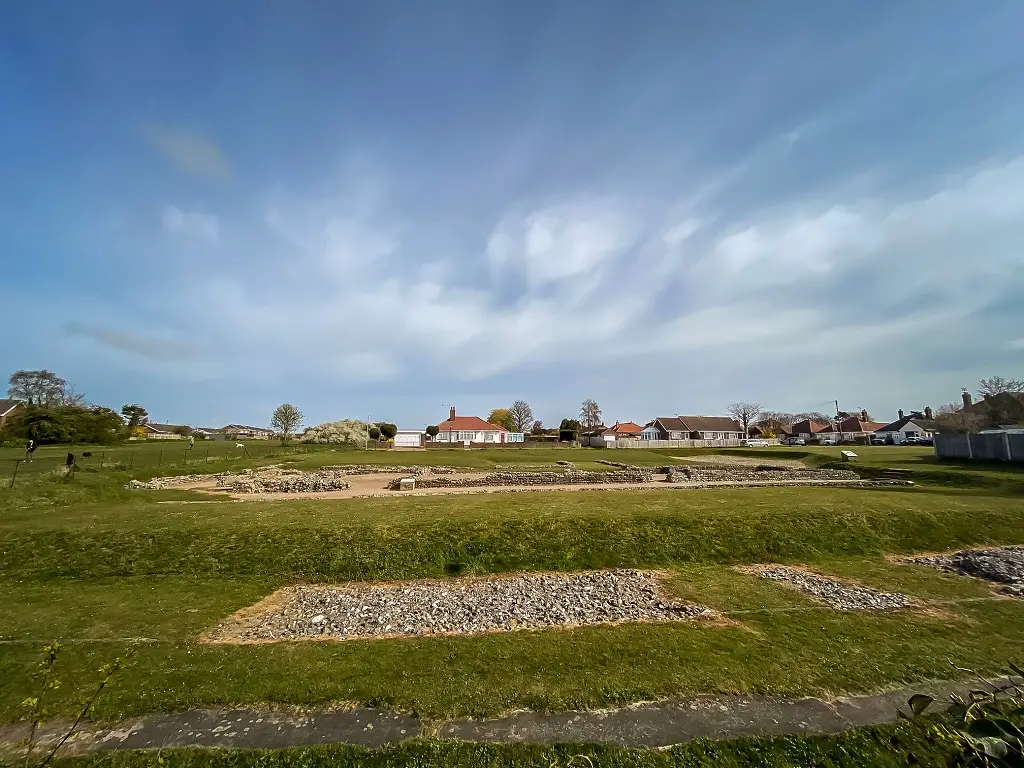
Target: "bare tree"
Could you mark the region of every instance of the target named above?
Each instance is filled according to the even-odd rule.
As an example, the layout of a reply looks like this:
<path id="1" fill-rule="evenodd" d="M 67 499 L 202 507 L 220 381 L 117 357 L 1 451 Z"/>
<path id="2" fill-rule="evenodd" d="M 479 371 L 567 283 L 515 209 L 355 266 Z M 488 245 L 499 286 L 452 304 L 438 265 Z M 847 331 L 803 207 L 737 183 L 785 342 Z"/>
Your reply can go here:
<path id="1" fill-rule="evenodd" d="M 587 430 L 592 430 L 601 424 L 602 416 L 602 412 L 597 402 L 591 398 L 587 398 L 582 402 L 579 414 L 580 418 L 579 420 L 582 427 Z"/>
<path id="2" fill-rule="evenodd" d="M 806 420 L 814 423 L 823 424 L 830 424 L 835 418 L 820 412 L 802 412 L 793 415 L 796 422 Z"/>
<path id="3" fill-rule="evenodd" d="M 1024 392 L 1024 381 L 1009 379 L 999 376 L 994 376 L 988 379 L 980 379 L 979 384 L 978 396 L 983 398 L 1004 393 L 1019 393 Z"/>
<path id="4" fill-rule="evenodd" d="M 781 434 L 783 430 L 799 420 L 792 414 L 784 412 L 770 411 L 762 411 L 754 423 L 764 431 L 777 435 Z"/>
<path id="5" fill-rule="evenodd" d="M 42 407 L 81 406 L 84 402 L 84 396 L 76 392 L 66 380 L 47 370 L 18 370 L 9 377 L 8 397 L 23 400 Z"/>
<path id="6" fill-rule="evenodd" d="M 737 402 L 729 405 L 726 410 L 729 414 L 742 425 L 743 436 L 747 436 L 750 425 L 761 412 L 762 406 L 758 403 Z"/>
<path id="7" fill-rule="evenodd" d="M 544 433 L 544 426 L 542 420 L 537 420 L 533 422 L 531 430 L 532 434 L 537 435 Z"/>
<path id="8" fill-rule="evenodd" d="M 935 422 L 940 432 L 971 432 L 983 429 L 986 425 L 985 415 L 979 412 L 966 410 L 954 403 L 939 406 L 936 412 Z"/>
<path id="9" fill-rule="evenodd" d="M 273 413 L 271 421 L 271 425 L 276 429 L 280 431 L 282 442 L 286 442 L 292 433 L 301 423 L 303 416 L 302 412 L 294 406 L 286 403 L 277 407 Z"/>
<path id="10" fill-rule="evenodd" d="M 508 410 L 514 429 L 511 431 L 518 432 L 526 432 L 528 428 L 534 419 L 534 415 L 529 404 L 522 400 L 516 400 Z"/>

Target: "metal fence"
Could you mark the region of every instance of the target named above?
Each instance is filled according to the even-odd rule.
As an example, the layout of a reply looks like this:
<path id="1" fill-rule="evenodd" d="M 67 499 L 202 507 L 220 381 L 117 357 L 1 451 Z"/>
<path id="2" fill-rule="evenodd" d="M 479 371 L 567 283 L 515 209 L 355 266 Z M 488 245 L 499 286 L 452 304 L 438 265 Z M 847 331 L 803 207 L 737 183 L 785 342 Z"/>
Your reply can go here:
<path id="1" fill-rule="evenodd" d="M 198 472 L 216 471 L 217 465 L 244 459 L 263 459 L 308 452 L 316 450 L 317 446 L 297 445 L 285 445 L 264 441 L 258 444 L 246 443 L 239 449 L 237 442 L 199 441 L 191 450 L 185 442 L 162 441 L 158 443 L 142 443 L 120 446 L 103 447 L 85 446 L 43 446 L 30 458 L 21 452 L 0 457 L 0 487 L 14 487 L 16 483 L 30 480 L 34 476 L 68 473 L 68 453 L 73 456 L 73 467 L 76 471 L 171 470 L 189 469 Z"/>
<path id="2" fill-rule="evenodd" d="M 934 436 L 935 455 L 940 458 L 952 458 L 985 461 L 1007 461 L 1024 463 L 1024 433 L 1002 432 L 987 433 L 957 434 L 941 433 Z"/>

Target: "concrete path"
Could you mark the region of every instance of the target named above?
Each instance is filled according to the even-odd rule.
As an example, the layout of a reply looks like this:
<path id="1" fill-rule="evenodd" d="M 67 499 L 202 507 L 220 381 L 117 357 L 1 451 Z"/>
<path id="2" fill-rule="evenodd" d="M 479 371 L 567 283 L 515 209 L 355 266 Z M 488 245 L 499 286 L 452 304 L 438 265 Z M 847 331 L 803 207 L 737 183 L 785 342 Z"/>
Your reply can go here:
<path id="1" fill-rule="evenodd" d="M 665 747 L 699 738 L 726 739 L 748 736 L 796 734 L 830 734 L 857 727 L 895 722 L 896 713 L 913 693 L 926 693 L 941 701 L 954 692 L 963 696 L 979 682 L 967 683 L 940 682 L 918 685 L 874 695 L 822 699 L 816 698 L 790 699 L 752 695 L 688 697 L 603 711 L 585 711 L 550 714 L 519 712 L 501 718 L 477 720 L 464 719 L 428 724 L 409 716 L 364 708 L 346 711 L 299 714 L 262 712 L 254 710 L 197 710 L 176 714 L 148 715 L 110 727 L 86 726 L 65 745 L 64 751 L 75 753 L 100 750 L 173 748 L 181 747 L 270 748 L 342 743 L 375 747 L 423 736 L 447 740 L 506 743 L 591 742 L 643 748 Z M 11 746 L 28 736 L 26 725 L 0 726 L 0 746 Z M 66 731 L 67 723 L 51 723 L 40 730 L 39 743 L 52 742 Z M 992 682 L 998 684 L 1008 682 L 1003 678 Z"/>

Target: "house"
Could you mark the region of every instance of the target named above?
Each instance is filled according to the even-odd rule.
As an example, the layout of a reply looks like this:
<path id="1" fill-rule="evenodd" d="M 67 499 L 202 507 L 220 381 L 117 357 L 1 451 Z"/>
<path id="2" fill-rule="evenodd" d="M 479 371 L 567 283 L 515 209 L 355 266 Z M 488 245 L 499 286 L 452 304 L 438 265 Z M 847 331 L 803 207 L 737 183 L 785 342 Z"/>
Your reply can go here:
<path id="1" fill-rule="evenodd" d="M 7 423 L 9 419 L 13 420 L 19 410 L 25 408 L 25 402 L 17 399 L 0 399 L 0 429 Z"/>
<path id="2" fill-rule="evenodd" d="M 205 427 L 201 427 L 193 430 L 193 433 L 207 440 L 226 440 L 227 436 L 225 432 L 219 428 Z"/>
<path id="3" fill-rule="evenodd" d="M 192 429 L 186 425 L 179 425 L 146 423 L 143 427 L 145 431 L 145 439 L 150 440 L 174 440 L 183 439 Z"/>
<path id="4" fill-rule="evenodd" d="M 276 436 L 275 431 L 271 429 L 235 424 L 229 424 L 220 429 L 230 440 L 245 439 L 254 440 L 271 439 Z"/>
<path id="5" fill-rule="evenodd" d="M 895 444 L 904 444 L 908 438 L 932 438 L 936 430 L 932 411 L 929 406 L 923 412 L 917 411 L 906 416 L 902 410 L 898 411 L 899 418 L 895 421 L 881 427 L 875 431 L 874 436 Z"/>
<path id="6" fill-rule="evenodd" d="M 524 433 L 511 433 L 499 425 L 490 424 L 485 420 L 475 416 L 457 416 L 455 407 L 451 407 L 449 418 L 437 425 L 439 430 L 434 442 L 461 443 L 487 443 L 500 444 L 524 441 Z"/>
<path id="7" fill-rule="evenodd" d="M 816 435 L 819 441 L 825 444 L 832 444 L 856 442 L 868 442 L 877 430 L 886 425 L 881 423 L 867 421 L 857 416 L 851 416 L 841 420 L 836 424 L 832 424 L 820 430 Z"/>
<path id="8" fill-rule="evenodd" d="M 613 426 L 605 429 L 600 436 L 606 446 L 613 447 L 618 439 L 639 439 L 644 428 L 633 422 L 618 422 L 617 420 Z"/>
<path id="9" fill-rule="evenodd" d="M 810 440 L 817 437 L 818 433 L 826 429 L 829 425 L 806 419 L 795 423 L 784 430 L 785 434 L 789 437 Z"/>
<path id="10" fill-rule="evenodd" d="M 677 416 L 673 417 L 658 417 L 648 424 L 641 432 L 641 439 L 666 440 L 740 440 L 743 436 L 743 429 L 737 421 L 728 417 L 686 416 Z"/>

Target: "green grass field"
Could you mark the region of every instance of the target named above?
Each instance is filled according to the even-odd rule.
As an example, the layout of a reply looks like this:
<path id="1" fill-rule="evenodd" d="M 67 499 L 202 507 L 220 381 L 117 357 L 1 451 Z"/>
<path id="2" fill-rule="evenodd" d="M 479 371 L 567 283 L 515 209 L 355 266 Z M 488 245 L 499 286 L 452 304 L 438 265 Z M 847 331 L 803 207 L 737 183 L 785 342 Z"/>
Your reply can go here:
<path id="1" fill-rule="evenodd" d="M 867 474 L 888 467 L 909 469 L 918 486 L 873 489 L 823 488 L 603 491 L 260 502 L 161 503 L 202 497 L 182 491 L 132 492 L 123 488 L 128 479 L 157 474 L 151 463 L 126 470 L 120 453 L 110 466 L 87 464 L 70 480 L 52 472 L 28 472 L 0 493 L 0 721 L 18 720 L 21 700 L 34 693 L 33 668 L 43 644 L 56 638 L 66 645 L 58 663 L 63 684 L 50 701 L 55 714 L 70 714 L 106 660 L 128 655 L 130 663 L 100 700 L 96 716 L 108 722 L 136 714 L 225 705 L 326 707 L 356 702 L 413 712 L 429 720 L 464 715 L 493 715 L 521 708 L 549 711 L 599 707 L 699 692 L 755 692 L 794 696 L 870 690 L 957 674 L 951 664 L 991 674 L 1024 657 L 1024 604 L 993 598 L 984 584 L 927 569 L 891 564 L 885 554 L 941 550 L 977 544 L 1024 543 L 1024 468 L 939 463 L 926 448 L 866 447 L 856 465 Z M 659 568 L 667 572 L 676 595 L 721 611 L 729 623 L 628 625 L 476 636 L 231 647 L 198 643 L 200 632 L 285 584 L 359 579 L 406 579 L 533 570 L 565 571 L 609 567 Z M 300 449 L 257 458 L 224 454 L 210 470 L 284 461 L 301 468 L 348 463 L 402 464 L 431 463 L 478 469 L 567 459 L 595 469 L 599 458 L 657 467 L 681 451 L 541 449 L 399 453 Z M 776 584 L 735 572 L 732 565 L 765 561 L 803 564 L 876 587 L 906 591 L 936 609 L 930 612 L 876 615 L 837 613 Z M 830 465 L 838 459 L 838 449 L 780 448 L 721 452 Z M 526 764 L 540 753 L 495 750 L 484 764 Z M 200 765 L 205 760 L 182 753 L 175 764 Z M 36 459 L 63 456 L 64 449 L 42 449 Z M 340 750 L 337 760 L 354 760 L 359 750 Z M 451 765 L 469 759 L 452 746 Z M 167 473 L 197 470 L 180 462 Z M 396 750 L 394 765 L 413 747 Z"/>

